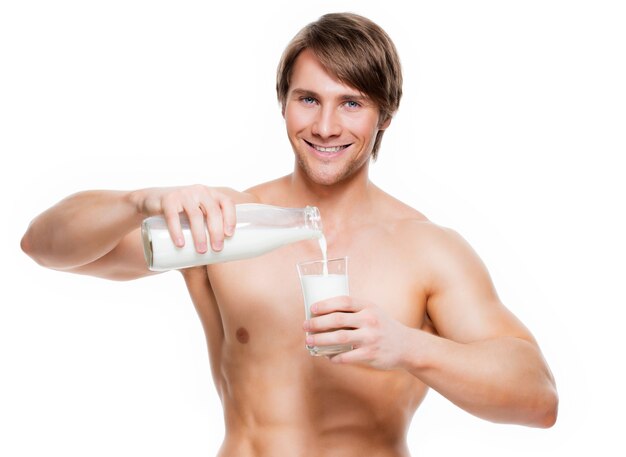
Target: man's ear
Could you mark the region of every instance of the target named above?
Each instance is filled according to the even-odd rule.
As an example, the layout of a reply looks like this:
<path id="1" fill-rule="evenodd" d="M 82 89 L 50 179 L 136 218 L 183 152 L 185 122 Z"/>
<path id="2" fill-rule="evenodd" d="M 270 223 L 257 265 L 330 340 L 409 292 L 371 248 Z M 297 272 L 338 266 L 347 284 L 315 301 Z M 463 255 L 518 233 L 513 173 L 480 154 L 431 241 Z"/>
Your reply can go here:
<path id="1" fill-rule="evenodd" d="M 384 130 L 388 128 L 391 122 L 393 116 L 389 115 L 379 124 L 379 130 Z"/>

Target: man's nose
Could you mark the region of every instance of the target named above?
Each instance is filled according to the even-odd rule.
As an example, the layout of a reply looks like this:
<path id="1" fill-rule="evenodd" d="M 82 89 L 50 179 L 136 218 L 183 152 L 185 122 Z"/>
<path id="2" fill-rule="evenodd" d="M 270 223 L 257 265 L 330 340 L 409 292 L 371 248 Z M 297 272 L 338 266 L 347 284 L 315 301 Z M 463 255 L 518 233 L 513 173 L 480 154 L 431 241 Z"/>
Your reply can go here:
<path id="1" fill-rule="evenodd" d="M 341 131 L 341 125 L 338 113 L 331 107 L 322 107 L 318 112 L 312 127 L 312 133 L 323 138 L 326 138 L 340 135 Z"/>

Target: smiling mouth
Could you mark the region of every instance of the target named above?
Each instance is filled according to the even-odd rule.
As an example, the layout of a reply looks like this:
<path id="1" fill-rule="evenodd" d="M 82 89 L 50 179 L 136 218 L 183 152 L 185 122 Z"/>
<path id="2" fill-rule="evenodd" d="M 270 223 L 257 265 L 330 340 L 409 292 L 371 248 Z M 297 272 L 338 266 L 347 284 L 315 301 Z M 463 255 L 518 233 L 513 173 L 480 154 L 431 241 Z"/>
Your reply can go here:
<path id="1" fill-rule="evenodd" d="M 339 152 L 350 146 L 350 144 L 336 146 L 328 147 L 323 147 L 312 143 L 306 140 L 304 140 L 309 146 L 313 148 L 320 153 L 331 154 Z"/>

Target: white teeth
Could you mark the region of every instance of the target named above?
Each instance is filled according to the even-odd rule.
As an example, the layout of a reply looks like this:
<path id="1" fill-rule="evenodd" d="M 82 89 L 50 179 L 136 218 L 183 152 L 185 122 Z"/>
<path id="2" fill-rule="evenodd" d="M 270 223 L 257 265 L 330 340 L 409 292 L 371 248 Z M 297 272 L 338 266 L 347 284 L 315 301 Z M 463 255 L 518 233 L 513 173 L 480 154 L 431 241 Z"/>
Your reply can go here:
<path id="1" fill-rule="evenodd" d="M 314 148 L 319 151 L 322 152 L 337 152 L 344 148 L 342 147 L 344 146 L 330 147 L 326 147 L 328 148 L 321 147 L 314 145 Z"/>

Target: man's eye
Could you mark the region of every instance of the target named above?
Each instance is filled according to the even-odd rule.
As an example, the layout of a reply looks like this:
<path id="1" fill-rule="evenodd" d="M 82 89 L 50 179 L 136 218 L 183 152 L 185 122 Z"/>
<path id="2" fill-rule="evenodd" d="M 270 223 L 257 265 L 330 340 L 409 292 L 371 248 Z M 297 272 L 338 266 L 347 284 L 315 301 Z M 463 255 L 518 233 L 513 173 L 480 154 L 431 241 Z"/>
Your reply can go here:
<path id="1" fill-rule="evenodd" d="M 302 101 L 307 104 L 311 104 L 315 102 L 315 99 L 312 97 L 304 97 L 303 96 Z"/>
<path id="2" fill-rule="evenodd" d="M 347 107 L 350 108 L 357 108 L 361 105 L 358 102 L 354 101 L 347 101 L 346 104 Z"/>

